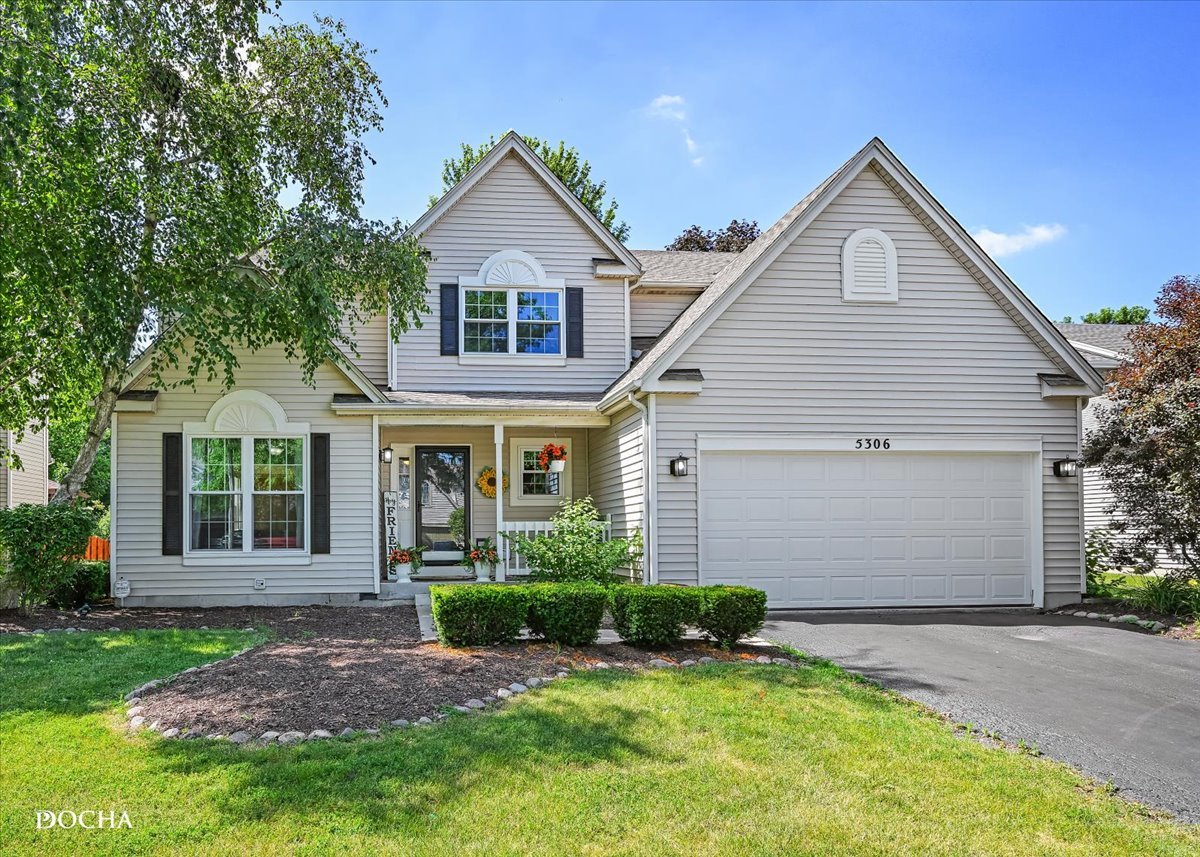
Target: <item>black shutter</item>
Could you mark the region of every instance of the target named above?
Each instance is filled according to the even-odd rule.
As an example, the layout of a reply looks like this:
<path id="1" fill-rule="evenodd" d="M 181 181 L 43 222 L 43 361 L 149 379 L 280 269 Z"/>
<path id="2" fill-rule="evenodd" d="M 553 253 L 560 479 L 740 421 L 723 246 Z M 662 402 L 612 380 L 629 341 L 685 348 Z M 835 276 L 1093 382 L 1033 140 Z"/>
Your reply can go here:
<path id="1" fill-rule="evenodd" d="M 440 289 L 441 356 L 453 356 L 458 355 L 459 351 L 458 333 L 459 329 L 459 311 L 458 286 L 453 284 L 441 284 Z"/>
<path id="2" fill-rule="evenodd" d="M 583 287 L 566 287 L 566 330 L 567 358 L 582 358 L 584 354 L 584 328 Z"/>
<path id="3" fill-rule="evenodd" d="M 315 433 L 310 436 L 311 452 L 311 513 L 312 517 L 311 532 L 311 554 L 330 554 L 330 433 Z"/>
<path id="4" fill-rule="evenodd" d="M 162 433 L 162 555 L 178 556 L 183 554 L 183 433 Z"/>

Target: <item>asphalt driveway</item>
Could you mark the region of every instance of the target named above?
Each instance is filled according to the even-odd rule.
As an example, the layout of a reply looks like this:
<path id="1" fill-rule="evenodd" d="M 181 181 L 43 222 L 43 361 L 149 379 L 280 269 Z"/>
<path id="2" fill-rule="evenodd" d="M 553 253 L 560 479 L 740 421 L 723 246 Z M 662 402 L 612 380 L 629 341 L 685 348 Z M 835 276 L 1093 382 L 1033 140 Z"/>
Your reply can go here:
<path id="1" fill-rule="evenodd" d="M 789 614 L 772 612 L 762 635 L 856 671 L 960 721 L 998 732 L 1006 739 L 1036 744 L 1045 755 L 1067 762 L 1102 782 L 1110 781 L 1132 799 L 1172 811 L 1189 822 L 1200 822 L 1200 643 L 1161 638 L 1115 625 L 1062 616 L 992 613 Z"/>

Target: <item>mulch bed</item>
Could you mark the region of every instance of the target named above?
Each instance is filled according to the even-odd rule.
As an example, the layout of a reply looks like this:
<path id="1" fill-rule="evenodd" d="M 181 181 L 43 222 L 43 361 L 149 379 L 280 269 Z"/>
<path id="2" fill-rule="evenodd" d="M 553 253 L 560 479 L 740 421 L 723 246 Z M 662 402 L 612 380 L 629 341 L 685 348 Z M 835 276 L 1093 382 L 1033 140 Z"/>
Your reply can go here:
<path id="1" fill-rule="evenodd" d="M 0 632 L 71 627 L 87 629 L 212 628 L 268 627 L 274 639 L 234 659 L 219 661 L 208 668 L 186 674 L 141 695 L 141 716 L 160 730 L 175 728 L 201 734 L 216 734 L 327 730 L 378 728 L 400 718 L 413 721 L 474 698 L 484 698 L 513 683 L 605 662 L 611 667 L 642 668 L 655 656 L 677 662 L 706 656 L 727 661 L 779 653 L 765 648 L 744 646 L 727 653 L 699 641 L 686 641 L 671 649 L 649 651 L 616 643 L 574 649 L 530 642 L 482 649 L 452 649 L 421 641 L 414 608 L 306 607 L 302 608 L 98 609 L 82 619 L 71 612 L 44 611 L 28 619 L 7 611 L 0 615 Z"/>
<path id="2" fill-rule="evenodd" d="M 82 618 L 76 612 L 40 609 L 31 617 L 22 616 L 16 610 L 0 610 L 0 633 L 74 628 L 100 631 L 116 628 L 124 630 L 179 628 L 184 629 L 265 627 L 278 639 L 302 639 L 312 637 L 400 639 L 416 642 L 420 639 L 415 610 L 402 608 L 266 607 L 178 608 L 119 608 L 115 606 L 99 606 Z"/>

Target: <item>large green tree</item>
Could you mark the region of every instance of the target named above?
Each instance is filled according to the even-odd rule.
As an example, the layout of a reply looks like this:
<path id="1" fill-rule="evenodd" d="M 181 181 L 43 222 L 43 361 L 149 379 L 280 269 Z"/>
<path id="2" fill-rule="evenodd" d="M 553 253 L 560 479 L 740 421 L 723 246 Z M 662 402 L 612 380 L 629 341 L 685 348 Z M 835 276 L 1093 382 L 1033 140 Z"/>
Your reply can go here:
<path id="1" fill-rule="evenodd" d="M 139 335 L 156 338 L 150 372 L 160 384 L 165 367 L 181 367 L 187 379 L 219 377 L 232 386 L 239 348 L 281 343 L 309 383 L 320 364 L 354 347 L 355 330 L 366 320 L 390 311 L 392 336 L 400 336 L 426 309 L 425 267 L 419 248 L 400 223 L 365 220 L 360 213 L 367 133 L 381 129 L 384 96 L 366 50 L 335 20 L 319 17 L 311 24 L 285 22 L 262 0 L 157 1 L 9 0 L 0 6 L 0 112 L 5 116 L 0 144 L 0 272 L 5 300 L 0 301 L 0 426 L 22 430 L 91 400 L 94 409 L 76 459 L 57 497 L 72 500 L 88 479 Z"/>
<path id="2" fill-rule="evenodd" d="M 1200 276 L 1177 276 L 1165 284 L 1155 306 L 1161 322 L 1142 325 L 1129 335 L 1132 348 L 1128 364 L 1116 370 L 1111 380 L 1108 404 L 1099 410 L 1097 427 L 1090 435 L 1083 454 L 1085 463 L 1098 468 L 1112 490 L 1117 530 L 1125 535 L 1114 548 L 1118 562 L 1145 570 L 1153 567 L 1156 550 L 1162 550 L 1181 564 L 1185 576 L 1200 578 Z"/>
<path id="3" fill-rule="evenodd" d="M 1085 313 L 1081 318 L 1081 323 L 1094 324 L 1144 324 L 1149 320 L 1150 312 L 1149 308 L 1138 306 L 1123 306 L 1117 308 L 1105 307 L 1093 312 Z M 1072 323 L 1072 317 L 1068 316 L 1063 319 L 1063 323 Z"/>
<path id="4" fill-rule="evenodd" d="M 627 241 L 630 229 L 625 222 L 616 220 L 618 205 L 615 199 L 606 199 L 607 183 L 591 181 L 591 164 L 582 158 L 575 147 L 568 147 L 562 140 L 556 145 L 536 137 L 522 135 L 522 138 L 564 184 L 601 222 L 621 242 Z M 443 163 L 442 179 L 444 193 L 454 187 L 498 142 L 493 136 L 476 148 L 464 142 L 458 157 L 446 159 Z M 430 198 L 431 206 L 440 197 L 434 196 Z"/>

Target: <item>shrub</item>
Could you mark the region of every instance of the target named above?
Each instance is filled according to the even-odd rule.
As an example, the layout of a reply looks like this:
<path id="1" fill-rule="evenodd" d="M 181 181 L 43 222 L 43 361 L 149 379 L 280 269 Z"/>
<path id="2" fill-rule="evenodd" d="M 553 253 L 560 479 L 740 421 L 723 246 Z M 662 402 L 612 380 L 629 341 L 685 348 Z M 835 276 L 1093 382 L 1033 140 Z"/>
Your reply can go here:
<path id="1" fill-rule="evenodd" d="M 565 501 L 552 519 L 553 533 L 530 538 L 521 534 L 504 534 L 529 565 L 531 579 L 538 581 L 590 581 L 609 586 L 616 581 L 614 571 L 635 561 L 641 554 L 640 533 L 630 538 L 605 539 L 605 525 L 590 497 L 574 501 Z"/>
<path id="2" fill-rule="evenodd" d="M 49 604 L 59 609 L 72 609 L 86 603 L 93 604 L 109 595 L 109 585 L 110 579 L 108 563 L 103 561 L 80 561 L 74 565 L 72 576 L 51 591 L 47 598 Z"/>
<path id="3" fill-rule="evenodd" d="M 104 508 L 99 503 L 77 502 L 46 505 L 23 504 L 8 510 L 0 510 L 0 546 L 7 551 L 9 568 L 5 581 L 18 591 L 21 610 L 27 615 L 38 605 L 44 602 L 54 589 L 73 580 L 77 558 L 82 556 Z"/>
<path id="4" fill-rule="evenodd" d="M 694 587 L 625 584 L 612 588 L 610 601 L 616 630 L 622 639 L 631 644 L 645 646 L 669 646 L 680 640 L 686 627 L 697 622 L 700 609 L 700 591 Z"/>
<path id="5" fill-rule="evenodd" d="M 439 641 L 446 645 L 467 646 L 480 646 L 511 642 L 516 639 L 525 625 L 528 611 L 529 595 L 524 586 L 459 584 L 430 586 L 432 612 Z"/>
<path id="6" fill-rule="evenodd" d="M 741 586 L 709 586 L 698 588 L 700 601 L 699 614 L 696 623 L 700 630 L 708 634 L 723 648 L 727 649 L 743 636 L 752 635 L 761 629 L 766 617 L 766 593 L 762 590 Z"/>
<path id="7" fill-rule="evenodd" d="M 1195 616 L 1200 614 L 1200 584 L 1169 575 L 1147 577 L 1138 583 L 1126 583 L 1120 586 L 1118 594 L 1121 601 L 1136 609 L 1141 609 L 1158 613 L 1185 616 Z"/>
<path id="8" fill-rule="evenodd" d="M 528 626 L 533 633 L 552 643 L 574 646 L 592 644 L 597 639 L 608 599 L 606 589 L 594 583 L 578 582 L 574 583 L 536 583 L 524 587 L 529 594 Z"/>

